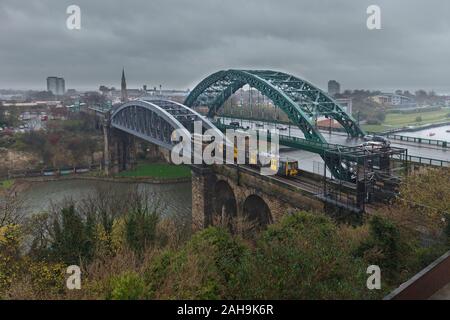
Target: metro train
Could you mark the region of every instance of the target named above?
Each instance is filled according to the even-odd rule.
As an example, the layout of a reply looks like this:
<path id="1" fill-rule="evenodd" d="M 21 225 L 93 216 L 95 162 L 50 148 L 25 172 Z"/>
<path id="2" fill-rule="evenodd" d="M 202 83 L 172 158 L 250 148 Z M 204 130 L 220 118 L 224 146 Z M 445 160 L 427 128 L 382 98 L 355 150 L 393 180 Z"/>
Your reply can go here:
<path id="1" fill-rule="evenodd" d="M 255 168 L 259 168 L 260 169 L 264 167 L 270 168 L 277 171 L 277 175 L 285 177 L 292 177 L 297 176 L 299 172 L 298 165 L 298 160 L 293 159 L 286 157 L 280 157 L 278 156 L 274 157 L 267 153 L 261 152 L 257 154 L 249 152 L 249 141 L 250 140 L 246 139 L 245 144 L 245 164 Z M 192 136 L 192 141 L 202 141 L 202 152 L 205 148 L 205 147 L 214 141 L 212 136 L 204 136 L 194 133 Z M 234 143 L 234 162 L 237 163 L 238 157 L 238 149 L 237 140 Z M 225 145 L 221 145 L 224 149 L 224 156 L 226 153 L 226 149 Z"/>
<path id="2" fill-rule="evenodd" d="M 265 153 L 253 154 L 255 153 L 250 154 L 248 150 L 246 150 L 245 157 L 245 163 L 250 166 L 255 167 L 260 169 L 264 167 L 270 168 L 277 171 L 277 175 L 285 177 L 290 177 L 297 176 L 299 172 L 298 167 L 298 160 L 292 159 L 285 157 L 274 157 L 269 154 Z M 234 158 L 236 162 L 238 155 L 238 150 L 236 146 L 234 148 Z M 270 161 L 267 160 L 270 159 Z"/>

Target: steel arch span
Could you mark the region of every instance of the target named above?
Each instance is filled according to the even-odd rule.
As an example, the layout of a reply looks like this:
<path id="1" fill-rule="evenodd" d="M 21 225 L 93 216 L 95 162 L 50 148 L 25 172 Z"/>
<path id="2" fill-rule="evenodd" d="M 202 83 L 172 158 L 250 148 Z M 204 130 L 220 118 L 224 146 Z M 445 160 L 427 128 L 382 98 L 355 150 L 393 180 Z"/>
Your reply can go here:
<path id="1" fill-rule="evenodd" d="M 325 116 L 336 120 L 343 126 L 349 135 L 353 137 L 364 136 L 365 132 L 361 129 L 352 116 L 348 114 L 330 97 L 317 87 L 306 81 L 286 73 L 268 70 L 235 70 L 231 69 L 217 72 L 207 77 L 196 86 L 187 97 L 184 104 L 189 107 L 205 106 L 209 108 L 208 117 L 212 118 L 230 96 L 247 84 L 257 89 L 264 95 L 272 100 L 274 104 L 285 112 L 291 121 L 301 129 L 306 139 L 318 142 L 327 143 L 321 133 L 315 128 L 314 121 L 315 116 Z"/>
<path id="2" fill-rule="evenodd" d="M 191 109 L 182 104 L 168 100 L 159 100 L 143 98 L 125 103 L 112 110 L 110 118 L 111 126 L 162 147 L 171 150 L 177 142 L 172 141 L 172 134 L 175 129 L 181 129 L 189 138 L 194 131 L 194 121 L 201 121 L 203 131 L 210 129 L 215 130 L 219 136 L 223 136 L 222 132 L 213 125 L 208 119 Z"/>

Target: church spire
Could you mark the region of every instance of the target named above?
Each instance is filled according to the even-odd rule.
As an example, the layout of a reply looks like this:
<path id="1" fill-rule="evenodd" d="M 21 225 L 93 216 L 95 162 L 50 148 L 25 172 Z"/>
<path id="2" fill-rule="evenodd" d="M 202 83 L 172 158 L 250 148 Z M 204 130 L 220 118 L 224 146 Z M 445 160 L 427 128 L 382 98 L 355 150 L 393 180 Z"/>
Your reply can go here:
<path id="1" fill-rule="evenodd" d="M 125 79 L 124 67 L 122 71 L 121 86 L 121 99 L 123 103 L 128 101 L 127 89 L 126 84 L 126 77 Z"/>

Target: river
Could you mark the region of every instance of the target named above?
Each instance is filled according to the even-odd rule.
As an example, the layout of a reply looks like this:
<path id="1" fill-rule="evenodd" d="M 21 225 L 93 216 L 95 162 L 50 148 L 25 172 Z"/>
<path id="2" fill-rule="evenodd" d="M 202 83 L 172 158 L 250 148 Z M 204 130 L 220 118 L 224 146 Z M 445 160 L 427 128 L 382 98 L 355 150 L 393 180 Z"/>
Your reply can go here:
<path id="1" fill-rule="evenodd" d="M 79 201 L 85 199 L 90 195 L 94 194 L 99 187 L 107 188 L 111 192 L 126 192 L 129 188 L 137 185 L 139 191 L 146 192 L 149 196 L 150 205 L 158 205 L 163 216 L 175 216 L 190 219 L 191 213 L 191 182 L 182 183 L 160 184 L 137 183 L 135 184 L 86 180 L 59 180 L 61 181 L 39 182 L 33 182 L 30 187 L 19 194 L 23 202 L 27 215 L 49 210 L 55 205 L 60 205 L 67 200 Z"/>
<path id="2" fill-rule="evenodd" d="M 450 132 L 447 132 L 447 130 L 450 130 L 450 125 L 447 125 L 443 126 L 425 129 L 411 132 L 399 132 L 395 134 L 413 137 L 425 138 L 435 140 L 440 140 L 449 141 L 450 143 Z M 430 133 L 434 133 L 434 135 L 430 136 Z"/>

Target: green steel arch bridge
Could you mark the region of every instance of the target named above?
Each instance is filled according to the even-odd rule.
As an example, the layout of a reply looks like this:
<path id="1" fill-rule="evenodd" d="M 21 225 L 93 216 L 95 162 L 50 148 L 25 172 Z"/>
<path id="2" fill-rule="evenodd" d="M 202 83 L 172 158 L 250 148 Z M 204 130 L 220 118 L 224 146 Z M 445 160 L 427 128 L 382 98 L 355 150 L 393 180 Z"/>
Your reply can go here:
<path id="1" fill-rule="evenodd" d="M 273 101 L 276 106 L 283 110 L 292 122 L 299 127 L 307 140 L 326 144 L 326 141 L 314 124 L 314 119 L 318 116 L 323 116 L 338 121 L 351 137 L 361 137 L 366 134 L 358 125 L 353 117 L 345 112 L 333 99 L 317 87 L 306 81 L 292 75 L 281 72 L 268 70 L 237 70 L 231 69 L 217 72 L 207 77 L 194 88 L 183 103 L 189 107 L 208 106 L 208 117 L 212 118 L 223 105 L 228 98 L 245 85 L 249 85 Z"/>
<path id="2" fill-rule="evenodd" d="M 320 155 L 329 169 L 336 178 L 347 181 L 355 181 L 357 174 L 350 169 L 356 165 L 365 165 L 364 161 L 379 162 L 380 153 L 376 151 L 365 150 L 358 147 L 351 147 L 329 144 L 315 126 L 315 119 L 320 116 L 336 120 L 345 130 L 350 137 L 362 137 L 366 134 L 351 115 L 346 113 L 344 109 L 323 91 L 309 82 L 287 73 L 269 70 L 239 70 L 232 69 L 215 72 L 203 80 L 190 92 L 184 103 L 189 108 L 202 107 L 208 107 L 208 118 L 213 118 L 226 102 L 234 93 L 245 85 L 249 85 L 268 98 L 287 115 L 291 122 L 301 130 L 305 139 L 284 136 L 280 136 L 280 143 L 292 147 L 309 151 Z M 222 130 L 227 128 L 223 124 L 215 123 L 216 126 Z M 398 150 L 392 150 L 395 154 Z M 384 157 L 390 155 L 385 153 Z"/>
<path id="3" fill-rule="evenodd" d="M 145 97 L 127 102 L 113 108 L 90 108 L 98 114 L 108 114 L 109 121 L 111 126 L 161 146 L 168 149 L 172 147 L 170 140 L 171 129 L 181 128 L 191 132 L 193 120 L 200 120 L 209 128 L 225 130 L 226 126 L 217 122 L 211 121 L 230 96 L 245 85 L 249 85 L 271 100 L 275 106 L 281 109 L 289 118 L 304 134 L 304 138 L 280 136 L 280 143 L 287 146 L 304 150 L 319 154 L 332 174 L 339 180 L 354 182 L 358 179 L 358 174 L 354 168 L 362 165 L 366 166 L 368 161 L 371 166 L 378 164 L 396 152 L 395 148 L 383 152 L 361 148 L 329 144 L 315 126 L 315 119 L 319 116 L 324 116 L 340 123 L 350 137 L 363 137 L 365 133 L 351 116 L 344 111 L 342 107 L 324 92 L 312 84 L 295 76 L 281 72 L 266 70 L 239 70 L 231 69 L 217 72 L 207 77 L 198 84 L 190 93 L 183 104 L 165 100 Z M 200 106 L 209 108 L 207 117 L 202 116 L 193 109 Z"/>

